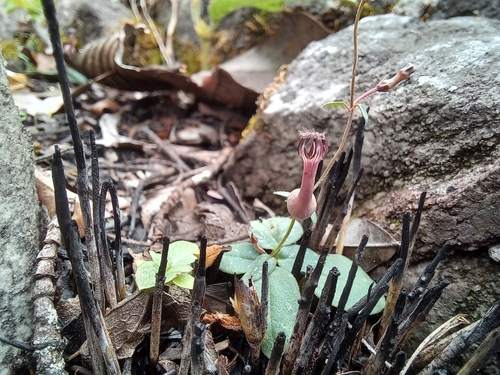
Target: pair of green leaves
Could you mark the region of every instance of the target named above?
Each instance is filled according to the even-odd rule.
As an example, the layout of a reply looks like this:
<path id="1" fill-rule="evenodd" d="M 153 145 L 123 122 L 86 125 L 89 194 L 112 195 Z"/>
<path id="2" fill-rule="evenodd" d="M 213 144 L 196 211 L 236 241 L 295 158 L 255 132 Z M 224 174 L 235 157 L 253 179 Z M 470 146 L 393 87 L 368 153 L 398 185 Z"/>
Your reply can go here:
<path id="1" fill-rule="evenodd" d="M 298 300 L 300 296 L 300 291 L 297 282 L 291 272 L 299 247 L 296 243 L 304 233 L 300 224 L 296 222 L 281 251 L 275 257 L 257 252 L 251 243 L 241 243 L 232 246 L 232 250 L 224 254 L 219 268 L 225 273 L 243 275 L 242 279 L 248 284 L 248 279 L 252 279 L 260 299 L 262 264 L 266 261 L 268 262 L 269 282 L 269 294 L 268 329 L 261 345 L 262 352 L 269 357 L 275 340 L 279 332 L 284 332 L 288 340 L 291 336 L 298 308 Z M 266 220 L 251 222 L 250 234 L 256 237 L 261 248 L 269 250 L 275 249 L 285 234 L 291 222 L 290 218 L 277 217 Z M 326 281 L 329 270 L 335 266 L 339 269 L 341 274 L 338 280 L 335 296 L 332 305 L 337 306 L 343 289 L 347 281 L 347 277 L 352 264 L 351 260 L 344 256 L 335 254 L 329 254 L 327 259 L 316 290 L 315 295 L 319 297 Z M 366 294 L 373 281 L 366 272 L 358 268 L 354 283 L 345 308 L 348 309 Z M 315 267 L 320 256 L 313 251 L 306 248 L 305 258 L 301 269 L 304 273 L 308 265 Z M 383 297 L 372 311 L 372 315 L 379 312 L 385 307 L 385 301 Z"/>
<path id="2" fill-rule="evenodd" d="M 192 289 L 194 284 L 194 279 L 191 274 L 193 270 L 192 264 L 197 259 L 196 255 L 199 255 L 199 249 L 197 245 L 193 243 L 185 241 L 178 241 L 170 244 L 167 259 L 167 266 L 165 276 L 165 285 L 170 285 L 174 284 L 183 288 Z M 152 261 L 136 260 L 138 266 L 135 275 L 135 280 L 137 285 L 140 290 L 148 290 L 154 288 L 156 283 L 156 277 L 161 261 L 161 254 L 150 252 Z"/>

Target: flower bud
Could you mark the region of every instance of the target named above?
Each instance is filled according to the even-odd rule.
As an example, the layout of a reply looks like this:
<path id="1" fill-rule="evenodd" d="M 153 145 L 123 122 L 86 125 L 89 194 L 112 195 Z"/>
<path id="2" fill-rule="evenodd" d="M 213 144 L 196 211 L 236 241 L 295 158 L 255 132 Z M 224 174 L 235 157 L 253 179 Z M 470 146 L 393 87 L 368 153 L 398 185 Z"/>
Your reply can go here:
<path id="1" fill-rule="evenodd" d="M 319 163 L 325 158 L 328 152 L 328 146 L 326 141 L 325 134 L 303 129 L 299 132 L 300 140 L 298 150 L 299 155 L 302 157 L 304 165 L 301 187 L 292 191 L 287 199 L 287 208 L 290 214 L 297 219 L 303 220 L 311 216 L 316 209 L 316 200 L 313 194 L 315 178 Z"/>

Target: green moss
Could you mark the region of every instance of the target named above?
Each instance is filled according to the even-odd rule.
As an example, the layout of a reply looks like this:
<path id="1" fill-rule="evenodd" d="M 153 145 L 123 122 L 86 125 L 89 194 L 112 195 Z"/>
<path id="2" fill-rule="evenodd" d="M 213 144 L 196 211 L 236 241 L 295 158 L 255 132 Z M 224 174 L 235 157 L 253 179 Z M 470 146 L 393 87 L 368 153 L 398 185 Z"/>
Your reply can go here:
<path id="1" fill-rule="evenodd" d="M 186 65 L 186 74 L 192 74 L 198 72 L 200 69 L 200 47 L 193 42 L 185 43 L 180 43 L 174 37 L 174 49 L 177 59 Z"/>
<path id="2" fill-rule="evenodd" d="M 16 39 L 11 39 L 13 40 L 8 40 L 0 41 L 0 49 L 2 53 L 4 60 L 8 61 L 11 60 L 18 59 L 19 57 L 20 42 Z"/>

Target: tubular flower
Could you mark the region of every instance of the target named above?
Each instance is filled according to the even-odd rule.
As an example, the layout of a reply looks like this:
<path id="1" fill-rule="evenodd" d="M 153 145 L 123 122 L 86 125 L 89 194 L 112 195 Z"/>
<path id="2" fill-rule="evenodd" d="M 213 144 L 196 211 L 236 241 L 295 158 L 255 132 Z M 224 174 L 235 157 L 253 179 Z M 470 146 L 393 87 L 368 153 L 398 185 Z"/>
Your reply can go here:
<path id="1" fill-rule="evenodd" d="M 313 194 L 315 178 L 319 163 L 325 158 L 328 152 L 328 146 L 325 138 L 325 134 L 312 131 L 303 128 L 299 133 L 300 139 L 298 150 L 299 155 L 302 157 L 304 165 L 301 187 L 292 191 L 287 200 L 287 208 L 290 214 L 297 219 L 303 220 L 311 216 L 316 209 L 316 200 Z"/>

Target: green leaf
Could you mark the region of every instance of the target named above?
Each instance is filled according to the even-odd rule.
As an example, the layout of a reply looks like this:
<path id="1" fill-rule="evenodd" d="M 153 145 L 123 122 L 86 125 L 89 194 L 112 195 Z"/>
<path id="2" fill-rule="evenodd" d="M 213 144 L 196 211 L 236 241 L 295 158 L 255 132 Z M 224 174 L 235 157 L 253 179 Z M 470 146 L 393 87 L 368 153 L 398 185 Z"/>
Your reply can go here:
<path id="1" fill-rule="evenodd" d="M 258 256 L 261 254 L 255 250 L 252 244 L 248 243 L 241 243 L 239 244 L 232 245 L 232 250 L 228 252 L 224 253 L 220 264 L 219 269 L 223 272 L 230 274 L 244 274 Z"/>
<path id="2" fill-rule="evenodd" d="M 314 294 L 319 298 L 327 277 L 329 271 L 335 266 L 340 271 L 340 275 L 338 279 L 335 295 L 332 305 L 337 307 L 343 290 L 346 284 L 348 276 L 352 263 L 350 259 L 342 255 L 335 254 L 328 255 L 317 287 Z M 374 282 L 366 272 L 360 268 L 358 268 L 354 281 L 345 309 L 347 310 L 367 294 L 370 285 Z M 385 298 L 382 296 L 370 314 L 376 314 L 383 310 L 385 306 Z"/>
<path id="3" fill-rule="evenodd" d="M 176 277 L 172 280 L 172 283 L 182 288 L 189 289 L 193 289 L 194 283 L 194 277 L 191 275 L 186 273 L 182 273 Z"/>
<path id="4" fill-rule="evenodd" d="M 253 233 L 256 238 L 257 236 L 259 246 L 265 249 L 271 250 L 276 248 L 288 230 L 292 219 L 287 217 L 275 217 L 261 221 L 250 221 L 250 233 Z M 292 244 L 299 240 L 303 233 L 302 225 L 296 221 L 287 239 L 284 244 L 284 246 Z"/>
<path id="5" fill-rule="evenodd" d="M 345 102 L 341 101 L 337 101 L 333 102 L 329 102 L 323 105 L 323 107 L 337 107 L 342 106 L 346 108 L 346 109 L 350 108 L 348 106 Z"/>
<path id="6" fill-rule="evenodd" d="M 276 195 L 286 198 L 288 198 L 290 194 L 290 192 L 286 191 L 274 191 L 273 194 Z"/>
<path id="7" fill-rule="evenodd" d="M 368 118 L 369 118 L 367 109 L 366 108 L 363 104 L 358 104 L 357 107 L 360 111 L 365 121 L 365 124 L 369 123 L 368 122 Z"/>
<path id="8" fill-rule="evenodd" d="M 295 322 L 298 306 L 298 300 L 300 297 L 300 292 L 296 280 L 290 272 L 277 266 L 274 271 L 269 276 L 269 296 L 268 319 L 268 328 L 261 344 L 261 350 L 269 359 L 274 342 L 279 332 L 284 332 L 286 335 L 285 351 L 291 336 Z M 254 284 L 259 297 L 261 297 L 262 280 L 258 280 Z"/>
<path id="9" fill-rule="evenodd" d="M 179 264 L 174 264 L 170 267 L 169 268 L 167 264 L 167 269 L 165 275 L 165 284 L 171 284 L 172 280 L 178 276 L 184 273 L 190 273 L 193 269 L 191 265 L 192 264 L 188 264 L 178 263 Z M 157 271 L 159 267 L 159 263 L 157 269 Z"/>
<path id="10" fill-rule="evenodd" d="M 282 7 L 286 0 L 211 0 L 209 7 L 209 14 L 212 22 L 216 25 L 228 14 L 233 11 L 240 8 L 245 7 L 252 7 L 271 12 L 281 11 Z"/>
<path id="11" fill-rule="evenodd" d="M 167 270 L 169 265 L 178 264 L 178 263 L 191 264 L 197 259 L 195 255 L 199 255 L 199 250 L 198 246 L 194 243 L 186 241 L 177 241 L 169 245 L 168 257 Z"/>
<path id="12" fill-rule="evenodd" d="M 299 245 L 290 245 L 282 248 L 277 256 L 277 262 L 279 266 L 291 272 L 293 267 L 294 262 L 298 251 L 300 247 Z M 308 265 L 315 267 L 320 256 L 310 249 L 306 249 L 304 260 L 301 270 L 302 272 L 306 271 Z"/>
<path id="13" fill-rule="evenodd" d="M 137 285 L 140 290 L 145 290 L 154 288 L 156 281 L 156 274 L 158 270 L 159 266 L 155 262 L 151 261 L 146 261 L 139 265 L 135 273 L 135 280 Z"/>
<path id="14" fill-rule="evenodd" d="M 267 254 L 260 254 L 248 268 L 245 273 L 242 277 L 242 279 L 248 286 L 248 280 L 251 278 L 254 282 L 260 280 L 262 277 L 262 266 L 264 262 L 268 261 L 268 275 L 272 274 L 276 267 L 276 259 Z"/>
<path id="15" fill-rule="evenodd" d="M 165 276 L 165 284 L 175 283 L 175 279 L 179 278 L 179 283 L 184 285 L 191 285 L 190 288 L 192 288 L 192 283 L 190 284 L 187 277 L 191 273 L 193 269 L 191 264 L 196 260 L 195 254 L 199 254 L 199 249 L 197 245 L 193 243 L 185 241 L 178 241 L 170 244 L 167 260 L 167 266 Z M 151 261 L 138 262 L 138 266 L 135 274 L 135 278 L 138 288 L 141 290 L 154 288 L 156 281 L 156 277 L 161 261 L 161 254 L 150 251 Z"/>

